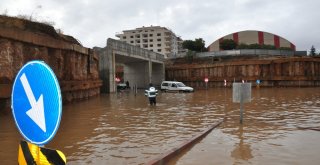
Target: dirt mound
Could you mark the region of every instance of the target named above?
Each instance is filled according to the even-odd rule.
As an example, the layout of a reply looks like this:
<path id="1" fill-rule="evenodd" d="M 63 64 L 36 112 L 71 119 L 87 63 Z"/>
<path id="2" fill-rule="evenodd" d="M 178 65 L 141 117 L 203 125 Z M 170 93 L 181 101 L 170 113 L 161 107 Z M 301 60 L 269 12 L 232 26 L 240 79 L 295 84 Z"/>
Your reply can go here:
<path id="1" fill-rule="evenodd" d="M 19 29 L 20 30 L 29 31 L 35 33 L 49 36 L 59 40 L 62 40 L 71 43 L 79 45 L 81 45 L 79 41 L 78 43 L 78 40 L 71 36 L 66 35 L 57 33 L 53 26 L 43 23 L 31 21 L 29 20 L 16 17 L 12 17 L 1 15 L 0 16 L 0 27 L 7 28 Z"/>

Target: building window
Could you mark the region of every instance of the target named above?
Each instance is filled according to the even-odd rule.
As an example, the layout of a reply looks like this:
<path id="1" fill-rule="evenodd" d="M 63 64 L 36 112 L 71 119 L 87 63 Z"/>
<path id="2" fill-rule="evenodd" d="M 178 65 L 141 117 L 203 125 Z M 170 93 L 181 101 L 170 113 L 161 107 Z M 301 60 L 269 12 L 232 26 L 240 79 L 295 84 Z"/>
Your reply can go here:
<path id="1" fill-rule="evenodd" d="M 149 36 L 147 34 L 143 34 L 144 39 L 145 38 Z"/>
<path id="2" fill-rule="evenodd" d="M 158 38 L 157 41 L 161 41 L 161 38 Z"/>
<path id="3" fill-rule="evenodd" d="M 161 36 L 161 33 L 157 33 L 157 36 Z"/>
<path id="4" fill-rule="evenodd" d="M 159 52 L 161 52 L 161 49 L 156 50 Z"/>
<path id="5" fill-rule="evenodd" d="M 157 44 L 158 47 L 161 47 L 161 44 Z"/>
<path id="6" fill-rule="evenodd" d="M 123 36 L 123 39 L 126 39 L 126 36 Z"/>
<path id="7" fill-rule="evenodd" d="M 153 44 L 150 44 L 149 47 L 153 47 Z"/>
<path id="8" fill-rule="evenodd" d="M 134 43 L 134 41 L 130 41 L 130 43 Z"/>
<path id="9" fill-rule="evenodd" d="M 133 38 L 135 36 L 130 36 L 130 38 Z"/>
<path id="10" fill-rule="evenodd" d="M 149 37 L 152 37 L 153 35 L 154 34 L 149 34 Z"/>
<path id="11" fill-rule="evenodd" d="M 150 39 L 149 42 L 153 42 L 153 39 Z"/>

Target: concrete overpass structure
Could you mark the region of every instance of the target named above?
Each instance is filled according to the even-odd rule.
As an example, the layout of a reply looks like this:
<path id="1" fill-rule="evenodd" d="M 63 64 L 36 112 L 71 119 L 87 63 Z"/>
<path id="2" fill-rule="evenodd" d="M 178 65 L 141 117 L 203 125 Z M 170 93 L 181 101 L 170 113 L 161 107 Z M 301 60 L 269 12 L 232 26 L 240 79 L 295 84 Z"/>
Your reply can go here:
<path id="1" fill-rule="evenodd" d="M 150 82 L 156 86 L 160 85 L 165 78 L 164 55 L 157 53 L 135 46 L 128 44 L 127 43 L 109 38 L 107 41 L 107 46 L 104 48 L 94 48 L 94 50 L 98 52 L 99 56 L 99 71 L 100 79 L 102 79 L 103 83 L 101 90 L 102 93 L 116 92 L 117 85 L 115 80 L 116 76 L 116 65 L 123 65 L 123 77 L 124 81 L 129 81 L 130 86 L 137 85 L 138 88 L 146 88 Z"/>

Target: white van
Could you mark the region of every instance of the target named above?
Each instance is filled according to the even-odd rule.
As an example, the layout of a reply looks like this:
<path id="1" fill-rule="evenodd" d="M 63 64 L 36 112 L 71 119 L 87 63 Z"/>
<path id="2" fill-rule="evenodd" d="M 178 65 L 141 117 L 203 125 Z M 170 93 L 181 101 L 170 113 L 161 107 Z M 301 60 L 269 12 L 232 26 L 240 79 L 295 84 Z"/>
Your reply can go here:
<path id="1" fill-rule="evenodd" d="M 161 91 L 170 91 L 185 92 L 192 92 L 195 90 L 191 87 L 189 87 L 182 83 L 183 82 L 173 81 L 163 81 L 161 84 Z"/>

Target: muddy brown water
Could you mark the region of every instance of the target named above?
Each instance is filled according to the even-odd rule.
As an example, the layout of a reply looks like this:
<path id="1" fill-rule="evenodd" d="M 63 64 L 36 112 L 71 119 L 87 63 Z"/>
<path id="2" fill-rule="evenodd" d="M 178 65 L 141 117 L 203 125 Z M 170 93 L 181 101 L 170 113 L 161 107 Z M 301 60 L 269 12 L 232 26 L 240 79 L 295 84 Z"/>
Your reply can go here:
<path id="1" fill-rule="evenodd" d="M 190 148 L 173 158 L 168 164 L 197 164 L 320 164 L 320 88 L 264 88 L 252 90 L 252 103 L 244 103 L 244 118 L 242 126 L 239 121 L 239 104 L 232 102 L 232 89 L 216 88 L 218 89 L 198 90 L 193 93 L 159 93 L 157 100 L 157 106 L 153 107 L 148 105 L 147 99 L 140 90 L 135 97 L 133 91 L 102 95 L 92 99 L 63 106 L 63 114 L 59 129 L 53 140 L 45 147 L 59 149 L 66 154 L 68 164 L 143 164 L 178 146 L 186 140 L 194 137 L 219 120 L 224 119 L 223 123 Z M 0 113 L 0 164 L 17 164 L 17 152 L 19 142 L 22 138 L 16 127 L 11 112 Z"/>

